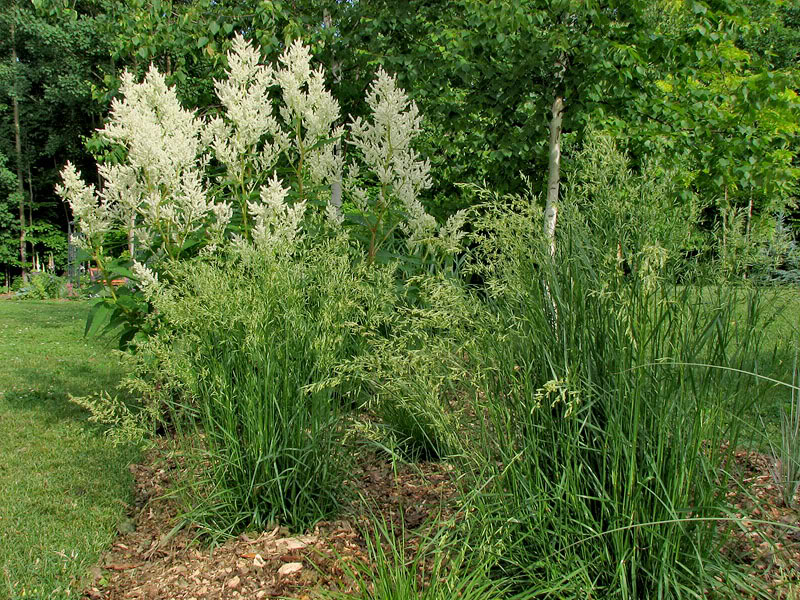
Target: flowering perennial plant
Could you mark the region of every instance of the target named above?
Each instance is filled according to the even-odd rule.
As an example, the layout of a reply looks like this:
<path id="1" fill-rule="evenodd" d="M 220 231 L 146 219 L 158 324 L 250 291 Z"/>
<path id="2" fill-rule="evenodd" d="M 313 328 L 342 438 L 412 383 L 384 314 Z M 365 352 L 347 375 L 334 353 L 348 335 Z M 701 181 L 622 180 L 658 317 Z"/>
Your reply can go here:
<path id="1" fill-rule="evenodd" d="M 128 233 L 133 267 L 116 270 L 136 280 L 147 297 L 164 284 L 156 274 L 163 259 L 180 260 L 198 254 L 212 254 L 226 244 L 253 245 L 260 250 L 291 251 L 301 237 L 309 202 L 320 207 L 333 227 L 342 227 L 347 219 L 350 232 L 366 227 L 366 235 L 356 234 L 365 242 L 367 263 L 373 263 L 379 250 L 402 236 L 412 254 L 452 255 L 459 250 L 465 213 L 457 213 L 441 228 L 425 210 L 418 196 L 431 185 L 430 164 L 416 153 L 412 143 L 422 130 L 418 107 L 384 70 L 379 70 L 365 98 L 372 114 L 367 119 L 355 118 L 347 129 L 340 124 L 340 106 L 326 87 L 324 70 L 312 67 L 310 51 L 298 40 L 289 46 L 274 65 L 261 64 L 259 50 L 238 35 L 228 56 L 227 78 L 214 82 L 222 111 L 208 120 L 181 106 L 174 90 L 154 66 L 139 84 L 128 71 L 122 75 L 121 99 L 114 100 L 109 121 L 100 133 L 126 151 L 122 164 L 103 164 L 99 169 L 105 186 L 99 191 L 83 182 L 72 164 L 65 165 L 57 192 L 70 204 L 88 250 L 100 265 L 105 259 L 104 239 L 114 230 Z M 345 210 L 329 201 L 332 184 L 345 186 Z M 334 146 L 343 137 L 355 151 L 349 166 Z M 277 172 L 290 174 L 282 179 Z"/>
<path id="2" fill-rule="evenodd" d="M 62 184 L 57 185 L 56 190 L 61 197 L 68 199 L 75 219 L 80 225 L 82 236 L 76 236 L 75 241 L 84 249 L 90 252 L 95 248 L 102 248 L 105 237 L 111 231 L 114 226 L 117 215 L 117 204 L 112 197 L 96 193 L 95 185 L 86 185 L 73 165 L 68 161 L 61 173 L 62 179 Z"/>
<path id="3" fill-rule="evenodd" d="M 137 243 L 150 253 L 163 253 L 172 258 L 178 258 L 189 237 L 203 229 L 214 211 L 204 176 L 205 167 L 209 158 L 201 135 L 205 123 L 193 113 L 181 107 L 174 89 L 168 86 L 163 75 L 152 66 L 142 83 L 136 83 L 131 73 L 125 72 L 122 77 L 122 100 L 113 101 L 110 120 L 101 132 L 107 139 L 122 146 L 127 152 L 126 164 L 101 166 L 101 174 L 119 207 L 122 229 L 133 227 Z M 224 228 L 225 223 L 220 223 L 217 229 Z"/>
<path id="4" fill-rule="evenodd" d="M 412 147 L 415 137 L 422 132 L 422 120 L 416 105 L 383 69 L 379 69 L 366 97 L 372 116 L 368 121 L 357 117 L 351 122 L 349 143 L 362 153 L 364 161 L 378 182 L 377 194 L 373 195 L 359 183 L 364 179 L 357 163 L 349 165 L 346 182 L 346 188 L 362 218 L 370 224 L 370 238 L 368 248 L 369 261 L 373 261 L 378 250 L 392 235 L 398 226 L 405 234 L 408 249 L 412 254 L 424 249 L 437 248 L 451 254 L 457 251 L 463 232 L 459 232 L 467 215 L 462 211 L 457 213 L 440 229 L 435 219 L 426 212 L 419 199 L 420 193 L 431 186 L 430 161 L 422 159 Z"/>

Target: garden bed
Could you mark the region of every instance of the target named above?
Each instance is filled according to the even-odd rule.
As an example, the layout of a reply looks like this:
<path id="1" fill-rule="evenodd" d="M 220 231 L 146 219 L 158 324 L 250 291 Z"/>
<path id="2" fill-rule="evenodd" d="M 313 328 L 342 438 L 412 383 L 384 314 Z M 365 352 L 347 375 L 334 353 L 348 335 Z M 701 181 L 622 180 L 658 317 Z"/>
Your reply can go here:
<path id="1" fill-rule="evenodd" d="M 196 532 L 188 527 L 169 537 L 179 510 L 176 501 L 163 497 L 179 472 L 179 463 L 169 451 L 164 441 L 160 450 L 149 453 L 145 462 L 131 467 L 136 486 L 135 503 L 114 544 L 93 571 L 91 585 L 84 591 L 84 599 L 135 599 L 300 598 L 313 598 L 321 590 L 353 591 L 355 584 L 343 564 L 369 560 L 366 540 L 362 536 L 376 517 L 406 539 L 406 550 L 411 555 L 432 526 L 456 515 L 457 490 L 447 463 L 395 464 L 373 453 L 359 458 L 351 479 L 342 483 L 353 493 L 338 520 L 320 523 L 300 536 L 278 526 L 268 531 L 243 534 L 211 549 L 196 542 Z M 743 450 L 735 452 L 737 483 L 732 484 L 728 495 L 732 511 L 742 521 L 735 523 L 725 550 L 734 561 L 753 569 L 754 574 L 769 583 L 773 598 L 796 599 L 800 573 L 800 510 L 783 506 L 779 489 L 771 480 L 771 458 L 761 453 Z"/>
<path id="2" fill-rule="evenodd" d="M 164 454 L 153 450 L 144 464 L 130 466 L 135 482 L 135 503 L 115 542 L 92 573 L 92 584 L 83 592 L 86 599 L 146 599 L 165 598 L 186 599 L 308 597 L 317 589 L 352 591 L 354 583 L 342 568 L 343 562 L 367 561 L 367 543 L 362 534 L 368 528 L 372 518 L 383 519 L 390 530 L 406 536 L 406 550 L 413 555 L 420 538 L 428 532 L 430 524 L 454 516 L 456 491 L 450 469 L 446 463 L 396 464 L 372 454 L 359 457 L 351 479 L 342 483 L 352 493 L 338 520 L 320 523 L 303 535 L 294 535 L 278 525 L 269 531 L 245 533 L 212 549 L 195 542 L 197 532 L 187 528 L 170 537 L 179 508 L 177 502 L 163 497 L 180 469 L 177 460 L 163 460 Z"/>

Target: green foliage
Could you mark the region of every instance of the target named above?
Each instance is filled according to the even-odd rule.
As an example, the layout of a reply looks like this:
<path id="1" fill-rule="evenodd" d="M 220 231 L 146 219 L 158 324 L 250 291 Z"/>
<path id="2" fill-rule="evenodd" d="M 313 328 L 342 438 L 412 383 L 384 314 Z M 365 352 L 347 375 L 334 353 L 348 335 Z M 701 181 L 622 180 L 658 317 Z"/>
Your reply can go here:
<path id="1" fill-rule="evenodd" d="M 179 85 L 181 99 L 188 105 L 204 109 L 216 104 L 213 79 L 224 75 L 225 57 L 237 33 L 244 34 L 260 46 L 266 59 L 274 60 L 291 41 L 306 34 L 311 26 L 322 22 L 321 8 L 315 2 L 257 1 L 201 0 L 193 2 L 162 0 L 155 2 L 140 0 L 121 3 L 108 0 L 102 2 L 103 7 L 98 19 L 97 29 L 109 39 L 111 60 L 101 82 L 92 90 L 96 99 L 106 106 L 119 88 L 119 68 L 126 66 L 139 78 L 151 64 L 169 76 L 169 83 Z"/>
<path id="2" fill-rule="evenodd" d="M 57 299 L 65 297 L 67 290 L 63 279 L 53 274 L 45 272 L 39 272 L 31 275 L 27 284 L 25 285 L 17 292 L 16 297 L 28 300 L 40 300 Z"/>
<path id="3" fill-rule="evenodd" d="M 431 157 L 436 184 L 433 191 L 446 214 L 466 201 L 455 196 L 456 184 L 483 181 L 499 192 L 513 191 L 519 172 L 531 176 L 547 164 L 546 119 L 556 94 L 564 96 L 566 104 L 564 131 L 581 137 L 588 120 L 595 113 L 629 117 L 633 100 L 648 91 L 653 67 L 647 56 L 653 43 L 649 3 L 633 2 L 582 3 L 529 0 L 522 2 L 461 0 L 457 2 L 428 1 L 412 5 L 378 0 L 343 4 L 339 27 L 342 33 L 334 54 L 346 63 L 379 64 L 398 75 L 429 121 L 425 151 Z M 349 47 L 367 48 L 349 58 Z M 537 180 L 537 190 L 541 190 L 544 182 Z"/>
<path id="4" fill-rule="evenodd" d="M 52 254 L 55 269 L 61 271 L 66 270 L 68 259 L 67 254 L 68 252 L 66 234 L 52 223 L 41 221 L 30 224 L 26 227 L 26 241 L 37 256 L 43 268 L 48 266 L 49 258 Z"/>
<path id="5" fill-rule="evenodd" d="M 18 197 L 14 192 L 16 188 L 16 177 L 12 171 L 7 168 L 7 157 L 0 151 L 0 265 L 10 265 L 15 264 L 19 257 L 18 237 L 19 233 L 18 228 L 19 224 L 15 211 L 20 203 Z"/>
<path id="6" fill-rule="evenodd" d="M 492 581 L 483 566 L 470 563 L 469 553 L 463 542 L 446 529 L 437 531 L 412 551 L 403 531 L 382 519 L 372 517 L 371 530 L 365 532 L 368 560 L 353 564 L 343 561 L 345 574 L 356 583 L 356 593 L 323 593 L 323 597 L 341 600 L 448 600 L 455 598 L 466 600 L 492 600 L 503 597 L 503 586 Z M 426 585 L 421 582 L 420 573 L 426 573 L 431 582 Z"/>
<path id="7" fill-rule="evenodd" d="M 778 486 L 785 506 L 790 507 L 795 506 L 795 497 L 800 485 L 800 388 L 798 388 L 797 351 L 796 347 L 792 375 L 792 383 L 790 387 L 790 406 L 788 412 L 784 406 L 780 412 L 780 444 L 774 444 L 769 440 L 770 447 L 774 463 L 773 468 L 773 479 Z"/>
<path id="8" fill-rule="evenodd" d="M 464 442 L 461 433 L 464 409 L 462 392 L 464 384 L 470 377 L 469 369 L 459 358 L 465 350 L 459 345 L 474 343 L 468 331 L 470 318 L 476 314 L 477 307 L 458 280 L 437 275 L 412 277 L 406 288 L 413 290 L 413 300 L 398 307 L 390 329 L 383 335 L 367 332 L 368 349 L 341 368 L 364 387 L 368 393 L 365 407 L 379 417 L 384 438 L 382 444 L 411 460 L 435 460 L 463 452 Z M 446 297 L 447 309 L 441 305 Z"/>
<path id="9" fill-rule="evenodd" d="M 701 249 L 708 242 L 699 227 L 702 207 L 695 195 L 684 200 L 680 193 L 685 185 L 686 170 L 667 164 L 661 152 L 641 159 L 642 168 L 634 173 L 628 154 L 619 148 L 618 142 L 609 134 L 589 128 L 582 148 L 574 154 L 566 180 L 565 203 L 579 211 L 591 231 L 591 250 L 602 269 L 608 271 L 620 269 L 636 270 L 651 277 L 673 277 L 692 269 L 691 259 L 686 256 L 688 251 Z"/>
<path id="10" fill-rule="evenodd" d="M 14 228 L 0 227 L 0 236 L 14 234 L 16 245 L 4 237 L 0 246 L 13 246 L 14 252 L 0 251 L 0 263 L 17 271 L 20 267 L 19 238 L 21 225 L 28 231 L 32 221 L 35 227 L 30 233 L 28 259 L 32 259 L 35 251 L 54 251 L 59 268 L 66 262 L 61 252 L 66 243 L 55 238 L 66 227 L 65 218 L 69 219 L 61 203 L 56 201 L 53 192 L 57 177 L 56 166 L 69 157 L 79 161 L 83 156 L 81 139 L 100 117 L 101 108 L 92 102 L 90 80 L 104 62 L 105 42 L 95 29 L 94 15 L 98 5 L 93 1 L 70 3 L 46 0 L 34 2 L 3 2 L 0 6 L 0 91 L 0 152 L 22 170 L 15 174 L 14 182 L 23 185 L 24 197 L 15 196 Z M 17 154 L 15 128 L 12 105 L 14 98 L 18 103 L 21 155 Z M 20 224 L 19 203 L 24 203 L 25 223 Z M 12 38 L 15 43 L 16 61 L 12 63 Z M 9 35 L 13 26 L 14 36 Z"/>
<path id="11" fill-rule="evenodd" d="M 113 541 L 117 525 L 125 516 L 126 504 L 132 501 L 132 480 L 127 466 L 141 457 L 131 445 L 113 446 L 105 440 L 101 429 L 87 422 L 87 413 L 69 402 L 68 396 L 113 389 L 123 374 L 116 357 L 104 345 L 80 337 L 87 307 L 84 303 L 2 301 L 0 305 L 0 437 L 0 453 L 3 457 L 0 480 L 3 496 L 0 513 L 0 598 L 74 598 L 80 595 L 90 570 Z"/>
<path id="12" fill-rule="evenodd" d="M 758 248 L 769 242 L 777 217 L 794 206 L 800 172 L 796 166 L 799 105 L 796 91 L 798 71 L 784 60 L 778 60 L 770 50 L 769 29 L 776 25 L 775 3 L 767 2 L 739 3 L 709 7 L 696 3 L 681 4 L 677 10 L 662 15 L 657 24 L 664 51 L 689 43 L 702 46 L 685 55 L 657 79 L 653 99 L 660 98 L 659 103 L 648 109 L 654 120 L 645 129 L 666 133 L 672 155 L 691 167 L 691 184 L 707 207 L 704 216 L 706 228 L 715 231 L 717 257 L 728 275 L 742 275 L 757 262 Z"/>
<path id="13" fill-rule="evenodd" d="M 491 264 L 503 274 L 490 305 L 497 321 L 480 331 L 486 342 L 471 362 L 483 366 L 478 407 L 487 414 L 474 467 L 479 481 L 489 482 L 475 497 L 475 527 L 485 532 L 487 552 L 496 556 L 498 567 L 528 589 L 564 597 L 688 597 L 699 588 L 714 589 L 725 597 L 741 597 L 730 565 L 720 562 L 718 520 L 726 520 L 723 440 L 736 444 L 738 430 L 722 413 L 726 409 L 738 414 L 754 397 L 746 382 L 728 385 L 721 371 L 697 364 L 748 366 L 757 341 L 757 311 L 734 326 L 735 293 L 704 299 L 688 288 L 652 282 L 646 273 L 619 274 L 594 264 L 590 229 L 563 215 L 560 251 L 554 262 L 538 232 L 528 227 L 508 235 L 507 210 L 500 210 L 487 221 L 490 231 L 495 221 L 504 233 L 499 260 Z M 722 572 L 732 578 L 722 587 L 714 578 Z"/>
<path id="14" fill-rule="evenodd" d="M 181 396 L 165 397 L 161 385 L 150 388 L 150 395 L 160 394 L 186 439 L 192 443 L 194 478 L 187 483 L 188 516 L 210 535 L 225 535 L 251 528 L 264 528 L 277 521 L 298 531 L 330 515 L 337 509 L 343 461 L 339 416 L 341 388 L 329 381 L 335 366 L 357 352 L 360 343 L 349 323 L 364 324 L 379 317 L 390 279 L 376 271 L 353 267 L 344 238 L 300 248 L 295 256 L 241 249 L 214 263 L 175 263 L 170 269 L 175 285 L 153 299 L 159 318 L 158 336 L 137 346 L 139 360 L 151 364 L 150 378 L 139 382 L 146 388 L 153 377 L 176 379 Z"/>
<path id="15" fill-rule="evenodd" d="M 644 225 L 637 215 L 648 208 L 631 202 L 642 189 L 654 191 L 622 170 L 609 170 L 606 183 L 596 180 L 603 169 L 587 169 L 585 180 L 575 175 L 573 189 L 594 190 L 599 209 L 578 214 L 574 205 L 563 212 L 558 254 L 552 258 L 539 226 L 541 212 L 531 197 L 508 199 L 481 207 L 483 217 L 474 222 L 474 265 L 484 284 L 472 292 L 449 280 L 427 279 L 419 306 L 398 323 L 387 341 L 373 346 L 371 364 L 387 366 L 374 371 L 377 395 L 402 406 L 401 398 L 426 416 L 415 423 L 448 423 L 416 438 L 418 454 L 446 431 L 453 439 L 464 470 L 466 533 L 479 561 L 492 563 L 496 578 L 526 591 L 520 597 L 690 597 L 700 588 L 731 599 L 758 588 L 721 555 L 726 509 L 725 441 L 736 447 L 740 422 L 730 416 L 753 410 L 753 380 L 732 378 L 710 365 L 753 368 L 763 323 L 757 295 L 749 289 L 714 288 L 702 293 L 688 286 L 676 286 L 639 262 L 629 274 L 616 266 L 615 245 L 608 249 L 609 221 L 622 225 L 619 233 L 644 247 L 671 229 L 656 221 L 652 230 L 633 232 Z M 403 421 L 387 411 L 390 426 Z M 607 147 L 612 165 L 621 158 Z"/>

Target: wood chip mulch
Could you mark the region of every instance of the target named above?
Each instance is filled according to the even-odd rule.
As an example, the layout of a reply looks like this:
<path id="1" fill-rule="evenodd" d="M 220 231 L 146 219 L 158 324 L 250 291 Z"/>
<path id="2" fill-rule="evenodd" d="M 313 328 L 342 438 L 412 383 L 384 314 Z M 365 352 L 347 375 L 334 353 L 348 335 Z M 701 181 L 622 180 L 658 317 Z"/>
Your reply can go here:
<path id="1" fill-rule="evenodd" d="M 196 532 L 188 528 L 170 536 L 179 508 L 174 500 L 162 498 L 181 468 L 174 459 L 165 459 L 164 447 L 149 453 L 144 463 L 130 466 L 135 482 L 135 502 L 129 512 L 129 519 L 121 524 L 114 544 L 91 574 L 91 582 L 82 595 L 84 599 L 179 600 L 255 599 L 283 597 L 304 599 L 312 598 L 319 589 L 349 591 L 355 585 L 342 567 L 343 562 L 367 561 L 367 545 L 362 535 L 371 513 L 397 532 L 405 531 L 408 552 L 414 551 L 416 534 L 422 535 L 431 519 L 452 515 L 455 511 L 456 489 L 449 466 L 442 463 L 426 463 L 414 465 L 393 464 L 377 456 L 360 457 L 351 480 L 342 483 L 355 493 L 337 521 L 319 523 L 311 530 L 299 535 L 280 527 L 256 534 L 243 534 L 211 550 L 196 542 Z"/>
<path id="2" fill-rule="evenodd" d="M 771 597 L 790 600 L 800 600 L 800 514 L 797 496 L 793 506 L 786 506 L 782 498 L 781 490 L 773 478 L 774 460 L 770 456 L 757 452 L 738 449 L 734 454 L 735 476 L 729 486 L 728 501 L 735 520 L 728 528 L 729 537 L 723 550 L 733 561 L 751 569 L 768 585 Z"/>
<path id="3" fill-rule="evenodd" d="M 92 579 L 83 594 L 83 599 L 180 600 L 214 600 L 244 598 L 314 598 L 318 590 L 352 591 L 354 584 L 342 567 L 346 562 L 367 561 L 367 546 L 362 534 L 373 516 L 406 534 L 412 553 L 418 536 L 424 535 L 428 525 L 457 514 L 457 490 L 450 467 L 444 463 L 424 463 L 413 466 L 392 463 L 374 455 L 359 458 L 353 478 L 342 483 L 360 498 L 346 505 L 339 520 L 319 523 L 311 530 L 295 535 L 281 527 L 255 534 L 243 534 L 211 550 L 197 543 L 196 532 L 188 528 L 170 535 L 179 508 L 174 500 L 162 498 L 181 467 L 162 448 L 151 451 L 143 464 L 130 466 L 135 480 L 135 502 L 129 512 L 130 518 L 121 524 L 116 541 L 92 573 Z M 783 600 L 800 600 L 800 510 L 785 506 L 772 476 L 773 459 L 756 451 L 735 451 L 736 483 L 731 484 L 727 497 L 737 522 L 728 528 L 729 537 L 722 550 L 734 561 L 752 569 L 770 587 L 772 597 Z"/>

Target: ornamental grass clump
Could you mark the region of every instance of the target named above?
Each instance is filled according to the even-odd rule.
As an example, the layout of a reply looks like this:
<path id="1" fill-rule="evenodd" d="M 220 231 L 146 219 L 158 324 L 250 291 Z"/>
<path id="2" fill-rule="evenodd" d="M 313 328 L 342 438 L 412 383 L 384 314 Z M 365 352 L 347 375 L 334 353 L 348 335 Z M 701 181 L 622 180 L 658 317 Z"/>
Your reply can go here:
<path id="1" fill-rule="evenodd" d="M 758 311 L 748 310 L 748 319 L 733 319 L 737 304 L 753 304 L 750 290 L 720 289 L 718 295 L 673 285 L 635 268 L 632 273 L 598 268 L 590 230 L 567 206 L 561 216 L 558 250 L 554 257 L 531 217 L 536 210 L 492 208 L 475 228 L 482 236 L 478 249 L 487 283 L 488 318 L 478 334 L 484 341 L 469 362 L 483 367 L 475 397 L 477 412 L 482 415 L 480 441 L 473 446 L 473 481 L 468 516 L 484 541 L 475 547 L 494 563 L 497 571 L 537 597 L 578 598 L 649 598 L 740 597 L 748 585 L 721 551 L 724 537 L 727 449 L 737 446 L 738 422 L 726 413 L 741 414 L 753 397 L 751 380 L 731 381 L 722 370 L 698 365 L 748 366 L 748 357 L 757 356 Z"/>
<path id="2" fill-rule="evenodd" d="M 474 366 L 466 363 L 463 357 L 475 352 L 473 346 L 482 342 L 475 337 L 474 321 L 483 317 L 482 307 L 458 279 L 441 275 L 415 277 L 408 284 L 414 288 L 414 303 L 397 306 L 391 328 L 385 335 L 372 335 L 367 338 L 367 348 L 348 362 L 343 369 L 367 391 L 365 408 L 377 416 L 382 444 L 408 460 L 438 460 L 460 454 L 468 444 L 464 428 L 467 418 L 464 400 L 471 383 Z"/>
<path id="3" fill-rule="evenodd" d="M 332 368 L 353 353 L 357 341 L 346 324 L 366 320 L 373 287 L 366 282 L 376 275 L 352 266 L 343 237 L 327 242 L 294 246 L 291 252 L 262 252 L 249 247 L 234 249 L 212 263 L 177 263 L 169 270 L 174 286 L 161 289 L 149 299 L 159 312 L 161 335 L 138 346 L 139 355 L 168 356 L 168 366 L 184 391 L 177 409 L 186 416 L 178 431 L 189 444 L 192 468 L 186 485 L 187 517 L 209 535 L 231 535 L 246 529 L 262 529 L 279 522 L 298 532 L 335 512 L 340 497 L 344 458 L 341 442 L 340 399 L 334 386 L 313 385 L 332 376 Z"/>
<path id="4" fill-rule="evenodd" d="M 120 97 L 114 101 L 109 123 L 99 134 L 114 148 L 117 161 L 101 165 L 102 191 L 86 184 L 71 164 L 64 168 L 59 193 L 71 206 L 86 249 L 103 272 L 107 288 L 90 313 L 90 324 L 105 319 L 111 329 L 122 324 L 121 343 L 133 349 L 136 375 L 127 384 L 145 398 L 140 427 L 130 409 L 106 397 L 83 402 L 99 420 L 123 424 L 134 436 L 164 420 L 184 433 L 195 430 L 195 480 L 188 488 L 189 514 L 208 532 L 228 533 L 277 521 L 299 529 L 333 513 L 339 489 L 339 407 L 354 402 L 345 396 L 363 384 L 345 382 L 332 371 L 365 351 L 365 338 L 353 334 L 376 332 L 396 302 L 398 249 L 409 247 L 435 265 L 451 261 L 462 237 L 463 213 L 440 227 L 425 211 L 418 197 L 429 184 L 428 163 L 412 149 L 421 123 L 417 108 L 389 75 L 380 70 L 367 96 L 367 115 L 343 127 L 338 103 L 325 86 L 325 75 L 301 41 L 292 42 L 274 64 L 262 64 L 259 49 L 237 36 L 228 57 L 228 76 L 214 83 L 221 109 L 209 118 L 181 106 L 174 91 L 154 67 L 140 83 L 125 72 Z M 128 239 L 128 259 L 114 259 L 106 241 L 122 232 Z M 428 266 L 417 258 L 406 265 L 405 276 Z M 353 150 L 347 157 L 333 149 L 340 138 Z M 129 284 L 116 290 L 110 283 L 115 276 L 128 278 Z M 337 202 L 331 193 L 334 186 L 344 187 L 344 197 Z"/>
<path id="5" fill-rule="evenodd" d="M 363 534 L 368 560 L 341 561 L 345 582 L 354 582 L 353 590 L 346 592 L 321 590 L 321 597 L 338 600 L 449 600 L 456 598 L 463 600 L 495 600 L 508 597 L 503 582 L 495 582 L 489 577 L 484 564 L 475 564 L 470 561 L 471 552 L 452 528 L 443 528 L 412 542 L 407 531 L 386 522 L 385 518 L 373 516 Z"/>
<path id="6" fill-rule="evenodd" d="M 798 378 L 797 351 L 796 348 L 792 371 L 792 385 L 785 384 L 790 390 L 790 407 L 788 413 L 784 405 L 780 411 L 780 445 L 774 444 L 770 441 L 770 445 L 773 461 L 772 473 L 774 481 L 780 490 L 784 505 L 788 507 L 796 506 L 795 498 L 800 487 L 800 390 Z"/>

